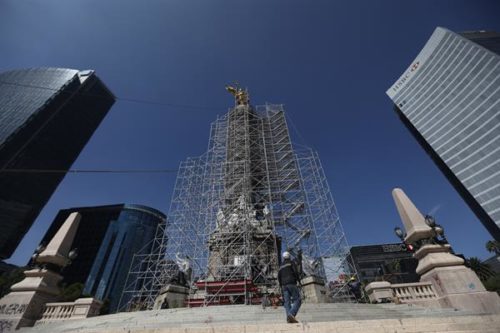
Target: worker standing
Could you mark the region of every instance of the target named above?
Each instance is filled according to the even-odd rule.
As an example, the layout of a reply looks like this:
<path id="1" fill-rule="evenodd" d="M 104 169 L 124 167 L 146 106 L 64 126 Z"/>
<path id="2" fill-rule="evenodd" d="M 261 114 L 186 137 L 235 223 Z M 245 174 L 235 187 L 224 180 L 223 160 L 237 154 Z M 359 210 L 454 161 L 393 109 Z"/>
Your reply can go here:
<path id="1" fill-rule="evenodd" d="M 287 319 L 287 323 L 298 323 L 295 317 L 297 314 L 301 305 L 301 301 L 300 292 L 298 285 L 297 285 L 300 281 L 299 274 L 291 259 L 291 254 L 287 251 L 282 253 L 283 261 L 278 273 L 278 279 L 282 292 Z"/>

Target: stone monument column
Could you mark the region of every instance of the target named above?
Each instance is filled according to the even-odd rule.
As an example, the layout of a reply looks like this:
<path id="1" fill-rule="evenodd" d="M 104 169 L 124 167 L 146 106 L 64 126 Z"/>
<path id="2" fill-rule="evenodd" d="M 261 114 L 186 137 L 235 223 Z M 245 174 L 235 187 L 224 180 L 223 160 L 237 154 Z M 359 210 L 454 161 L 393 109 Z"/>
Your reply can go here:
<path id="1" fill-rule="evenodd" d="M 468 310 L 478 313 L 500 313 L 500 298 L 496 293 L 487 291 L 474 271 L 464 266 L 464 260 L 452 254 L 450 245 L 446 243 L 442 244 L 435 241 L 436 237 L 435 231 L 426 222 L 425 218 L 401 189 L 395 188 L 392 193 L 398 211 L 406 231 L 405 244 L 415 244 L 418 249 L 413 256 L 419 261 L 416 271 L 421 277 L 420 282 L 432 282 L 438 296 L 439 306 Z"/>
<path id="2" fill-rule="evenodd" d="M 327 298 L 326 294 L 327 294 L 326 288 L 324 280 L 315 276 L 307 276 L 301 280 L 302 289 L 304 293 L 305 297 L 304 303 L 327 303 Z"/>
<path id="3" fill-rule="evenodd" d="M 33 326 L 42 314 L 46 303 L 54 302 L 60 294 L 59 283 L 63 278 L 59 273 L 60 269 L 68 264 L 70 260 L 68 256 L 81 216 L 80 214 L 75 212 L 70 215 L 43 251 L 34 260 L 38 267 L 24 271 L 26 278 L 11 287 L 11 292 L 0 299 L 0 332 L 6 332 L 13 331 L 21 327 Z"/>

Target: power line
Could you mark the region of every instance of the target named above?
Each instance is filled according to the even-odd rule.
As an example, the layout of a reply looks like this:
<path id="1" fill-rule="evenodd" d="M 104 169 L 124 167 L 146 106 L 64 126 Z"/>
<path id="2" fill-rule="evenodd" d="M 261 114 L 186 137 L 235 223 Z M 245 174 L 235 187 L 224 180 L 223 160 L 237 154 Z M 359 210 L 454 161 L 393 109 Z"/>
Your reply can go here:
<path id="1" fill-rule="evenodd" d="M 143 104 L 171 107 L 187 109 L 208 110 L 216 110 L 220 111 L 225 109 L 225 107 L 216 107 L 195 105 L 183 104 L 179 104 L 167 102 L 159 101 L 155 101 L 117 96 L 113 95 L 116 100 L 125 102 Z M 42 86 L 9 82 L 4 81 L 0 80 L 0 83 L 8 85 L 23 87 L 40 89 L 58 92 L 63 93 L 72 93 L 67 91 L 63 91 L 59 89 Z M 106 96 L 81 92 L 77 92 L 76 95 L 82 95 L 91 97 L 102 98 L 107 98 Z"/>
<path id="2" fill-rule="evenodd" d="M 120 101 L 124 101 L 126 102 L 144 104 L 153 105 L 182 108 L 189 109 L 210 110 L 215 110 L 219 111 L 223 108 L 210 107 L 191 105 L 182 104 L 178 104 L 162 102 L 144 100 L 140 99 L 136 99 L 120 97 L 115 96 L 116 99 Z"/>
<path id="3" fill-rule="evenodd" d="M 37 133 L 45 127 L 58 112 L 53 112 L 51 116 L 47 119 L 44 122 L 21 148 L 4 165 L 4 167 L 0 169 L 3 172 L 7 170 L 12 173 L 25 173 L 29 172 L 46 173 L 81 173 L 85 172 L 90 173 L 90 172 L 127 173 L 153 173 L 166 172 L 163 170 L 125 170 L 121 171 L 107 170 L 45 170 L 31 169 L 31 171 L 24 169 L 7 169 L 5 168 L 24 148 L 27 145 L 36 137 Z M 45 86 L 7 82 L 0 79 L 0 84 L 22 87 L 40 89 L 52 91 L 59 93 L 65 93 L 71 95 L 71 97 L 75 95 L 88 96 L 98 98 L 110 98 L 107 96 L 85 93 L 79 89 L 70 91 L 53 88 Z M 205 107 L 201 106 L 160 102 L 129 98 L 123 98 L 114 96 L 115 99 L 127 102 L 156 105 L 169 107 L 193 109 L 214 110 L 220 110 L 220 108 Z M 64 103 L 59 106 L 57 111 L 70 101 L 68 98 Z"/>
<path id="4" fill-rule="evenodd" d="M 66 170 L 60 169 L 1 169 L 0 173 L 27 173 L 50 174 L 56 174 L 65 173 L 63 174 L 72 173 L 114 173 L 118 174 L 135 173 L 175 173 L 179 170 L 175 169 L 131 169 L 125 170 L 102 169 L 70 169 Z"/>
<path id="5" fill-rule="evenodd" d="M 0 169 L 0 173 L 5 173 L 14 174 L 18 173 L 27 174 L 68 174 L 85 173 L 130 174 L 138 173 L 149 174 L 161 174 L 176 173 L 178 169 L 130 169 L 126 170 L 102 169 L 67 169 L 69 170 L 61 169 Z M 169 107 L 172 108 L 178 108 L 204 110 L 220 110 L 225 108 L 200 106 L 200 105 L 177 104 L 172 103 L 130 98 L 114 96 L 116 100 L 133 103 L 145 104 Z M 0 80 L 0 84 L 22 87 L 39 89 L 75 95 L 80 95 L 98 98 L 109 98 L 106 96 L 78 91 L 69 91 L 43 86 L 10 82 Z"/>

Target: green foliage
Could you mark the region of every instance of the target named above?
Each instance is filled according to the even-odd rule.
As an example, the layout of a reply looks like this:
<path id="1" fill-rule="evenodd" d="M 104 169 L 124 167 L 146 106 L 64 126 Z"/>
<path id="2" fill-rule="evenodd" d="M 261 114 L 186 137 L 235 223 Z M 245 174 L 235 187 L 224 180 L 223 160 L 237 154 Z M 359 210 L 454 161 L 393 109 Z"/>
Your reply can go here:
<path id="1" fill-rule="evenodd" d="M 19 282 L 24 279 L 24 272 L 26 269 L 26 267 L 20 267 L 8 272 L 6 272 L 0 276 L 0 298 L 4 296 L 10 292 L 10 290 L 11 286 Z"/>
<path id="2" fill-rule="evenodd" d="M 61 295 L 59 297 L 59 301 L 62 302 L 72 302 L 81 297 L 84 286 L 83 283 L 76 282 L 68 286 L 64 286 L 62 289 Z"/>
<path id="3" fill-rule="evenodd" d="M 99 315 L 102 315 L 109 314 L 109 309 L 110 301 L 109 299 L 105 299 L 100 309 Z"/>
<path id="4" fill-rule="evenodd" d="M 394 259 L 388 266 L 388 268 L 391 273 L 401 273 L 401 260 L 399 259 Z"/>
<path id="5" fill-rule="evenodd" d="M 488 264 L 482 263 L 480 259 L 475 257 L 470 257 L 467 261 L 466 265 L 474 271 L 478 276 L 482 282 L 483 282 L 487 280 L 491 277 L 495 275 L 495 274 L 492 270 Z"/>
<path id="6" fill-rule="evenodd" d="M 497 240 L 491 241 L 491 240 L 486 243 L 486 247 L 487 251 L 492 252 L 490 253 L 495 253 L 496 255 L 500 255 L 500 242 L 496 241 Z"/>
<path id="7" fill-rule="evenodd" d="M 493 276 L 492 276 L 485 281 L 483 283 L 486 289 L 489 291 L 497 292 L 500 296 L 500 273 L 499 275 L 498 273 Z"/>

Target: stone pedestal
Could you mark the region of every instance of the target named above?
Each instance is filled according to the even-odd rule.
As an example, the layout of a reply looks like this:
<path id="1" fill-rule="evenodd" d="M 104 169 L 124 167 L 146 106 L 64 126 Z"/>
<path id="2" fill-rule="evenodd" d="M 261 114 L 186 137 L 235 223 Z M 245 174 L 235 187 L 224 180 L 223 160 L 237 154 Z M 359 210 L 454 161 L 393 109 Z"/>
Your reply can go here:
<path id="1" fill-rule="evenodd" d="M 415 272 L 421 276 L 432 269 L 438 267 L 456 266 L 460 266 L 464 264 L 464 260 L 450 253 L 451 249 L 451 246 L 447 244 L 442 245 L 434 244 L 428 244 L 423 246 L 414 254 L 414 258 L 418 259 L 418 265 Z"/>
<path id="2" fill-rule="evenodd" d="M 487 314 L 500 313 L 500 297 L 496 293 L 486 291 L 482 283 L 475 273 L 470 269 L 462 265 L 458 266 L 438 267 L 433 269 L 421 276 L 421 281 L 427 281 L 432 282 L 438 296 L 438 301 L 441 306 L 473 311 L 477 313 L 483 313 Z"/>
<path id="3" fill-rule="evenodd" d="M 12 286 L 12 292 L 5 296 L 0 301 L 0 327 L 3 327 L 0 332 L 8 332 L 22 327 L 31 326 L 41 317 L 46 303 L 56 301 L 60 289 L 56 287 L 58 283 L 62 278 L 59 274 L 43 269 L 34 269 L 25 272 L 26 278 L 20 282 Z"/>
<path id="4" fill-rule="evenodd" d="M 371 282 L 365 287 L 365 291 L 368 296 L 371 303 L 377 303 L 390 302 L 393 298 L 393 294 L 390 283 L 386 281 L 379 281 L 375 282 Z"/>
<path id="5" fill-rule="evenodd" d="M 324 281 L 320 278 L 314 276 L 310 276 L 301 280 L 302 287 L 305 297 L 304 303 L 326 303 L 326 289 Z"/>
<path id="6" fill-rule="evenodd" d="M 12 331 L 21 327 L 33 326 L 37 320 L 41 317 L 46 303 L 55 301 L 60 293 L 58 285 L 62 278 L 58 271 L 70 262 L 68 254 L 81 217 L 80 213 L 72 213 L 66 220 L 49 243 L 46 248 L 35 257 L 34 261 L 41 266 L 47 268 L 38 268 L 25 271 L 25 279 L 16 284 L 11 287 L 11 292 L 5 296 L 0 300 L 0 333 Z"/>
<path id="7" fill-rule="evenodd" d="M 166 300 L 167 308 L 173 308 L 186 307 L 185 303 L 189 292 L 189 288 L 182 286 L 170 284 L 164 286 L 161 290 L 159 295 L 156 299 L 154 304 L 153 309 L 161 309 L 163 305 Z"/>

